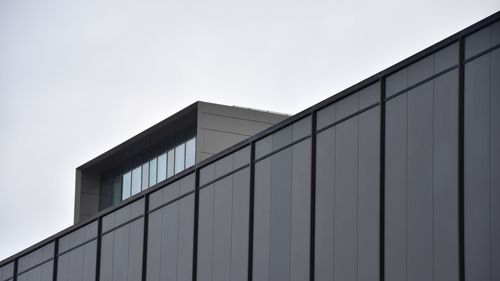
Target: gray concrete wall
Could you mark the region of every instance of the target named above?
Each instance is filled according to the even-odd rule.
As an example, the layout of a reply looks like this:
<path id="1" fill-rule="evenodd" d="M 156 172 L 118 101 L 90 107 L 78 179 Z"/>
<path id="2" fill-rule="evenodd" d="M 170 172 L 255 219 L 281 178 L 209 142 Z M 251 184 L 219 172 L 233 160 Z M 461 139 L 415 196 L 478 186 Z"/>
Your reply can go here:
<path id="1" fill-rule="evenodd" d="M 100 186 L 100 175 L 96 174 L 88 173 L 82 173 L 82 171 L 77 168 L 76 173 L 75 204 L 74 221 L 77 222 L 84 221 L 94 216 L 99 212 Z"/>
<path id="2" fill-rule="evenodd" d="M 244 108 L 232 106 L 228 106 L 204 102 L 198 102 L 198 120 L 196 154 L 196 161 L 199 162 L 267 128 L 287 118 L 287 115 L 280 114 Z"/>

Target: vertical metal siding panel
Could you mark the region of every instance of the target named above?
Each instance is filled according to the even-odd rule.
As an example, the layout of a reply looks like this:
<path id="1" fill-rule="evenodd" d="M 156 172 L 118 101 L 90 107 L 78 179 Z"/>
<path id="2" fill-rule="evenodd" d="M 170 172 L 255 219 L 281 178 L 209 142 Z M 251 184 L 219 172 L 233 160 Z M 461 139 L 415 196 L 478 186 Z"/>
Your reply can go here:
<path id="1" fill-rule="evenodd" d="M 458 216 L 458 137 L 458 68 L 439 77 L 434 80 L 434 194 L 434 280 L 459 280 L 459 264 Z"/>
<path id="2" fill-rule="evenodd" d="M 233 208 L 232 227 L 231 250 L 231 280 L 238 280 L 243 281 L 247 279 L 248 253 L 248 236 L 249 218 L 250 174 L 249 168 L 245 168 L 245 169 L 233 175 Z"/>
<path id="3" fill-rule="evenodd" d="M 142 264 L 144 229 L 144 217 L 130 223 L 129 247 L 128 268 L 128 281 L 140 281 L 142 278 Z"/>
<path id="4" fill-rule="evenodd" d="M 380 191 L 379 187 L 380 163 L 380 108 L 376 107 L 359 115 L 358 172 L 358 243 L 357 251 L 358 265 L 358 281 L 373 281 L 379 279 L 379 221 L 380 208 L 379 203 Z"/>
<path id="5" fill-rule="evenodd" d="M 30 272 L 19 275 L 16 277 L 16 281 L 29 281 L 28 276 L 29 278 L 28 273 Z"/>
<path id="6" fill-rule="evenodd" d="M 271 156 L 272 170 L 271 205 L 270 257 L 270 280 L 290 280 L 290 255 L 291 199 L 291 185 L 292 151 L 290 147 L 284 150 Z"/>
<path id="7" fill-rule="evenodd" d="M 309 279 L 310 239 L 310 212 L 311 192 L 310 188 L 311 176 L 311 165 L 310 161 L 311 147 L 311 139 L 307 139 L 297 144 L 292 147 L 292 166 L 291 207 L 291 248 L 290 267 L 291 271 L 290 280 L 295 281 L 305 281 Z"/>
<path id="8" fill-rule="evenodd" d="M 198 231 L 197 276 L 198 281 L 212 281 L 212 268 L 213 248 L 214 214 L 214 185 L 210 185 L 200 190 L 199 195 L 199 218 Z"/>
<path id="9" fill-rule="evenodd" d="M 106 216 L 109 217 L 114 217 L 113 225 L 110 227 L 115 227 L 130 220 L 131 216 L 131 206 L 132 204 L 136 204 L 137 201 L 135 202 L 125 206 L 114 212 Z"/>
<path id="10" fill-rule="evenodd" d="M 39 266 L 32 270 L 31 270 L 29 274 L 28 273 L 29 279 L 31 281 L 42 281 L 43 277 L 43 270 L 42 272 L 43 266 Z"/>
<path id="11" fill-rule="evenodd" d="M 47 262 L 40 267 L 41 268 L 40 277 L 39 281 L 52 281 L 53 279 L 53 260 L 52 260 L 48 262 Z"/>
<path id="12" fill-rule="evenodd" d="M 408 85 L 413 85 L 433 75 L 434 73 L 434 55 L 430 55 L 412 64 L 408 67 Z"/>
<path id="13" fill-rule="evenodd" d="M 194 219 L 194 194 L 192 194 L 183 198 L 179 202 L 179 226 L 178 255 L 177 278 L 178 281 L 192 281 L 193 263 L 193 253 Z"/>
<path id="14" fill-rule="evenodd" d="M 13 272 L 13 267 L 14 269 L 13 263 L 15 262 L 11 261 L 10 263 L 5 264 L 1 267 L 0 268 L 0 279 L 3 280 L 8 280 L 12 278 Z"/>
<path id="15" fill-rule="evenodd" d="M 81 281 L 83 276 L 83 247 L 80 247 L 71 251 L 69 254 L 69 276 L 70 280 L 75 281 Z"/>
<path id="16" fill-rule="evenodd" d="M 336 152 L 335 159 L 336 163 L 335 180 L 335 253 L 334 280 L 356 280 L 357 272 L 357 191 L 358 139 L 358 118 L 357 116 L 337 125 L 336 131 Z"/>
<path id="17" fill-rule="evenodd" d="M 408 92 L 408 159 L 407 192 L 407 237 L 408 281 L 427 280 L 433 280 L 433 163 L 433 81 L 424 84 Z"/>
<path id="18" fill-rule="evenodd" d="M 29 281 L 27 275 L 28 274 L 21 274 L 23 275 L 19 275 L 16 280 L 19 281 Z"/>
<path id="19" fill-rule="evenodd" d="M 439 51 L 434 54 L 434 74 L 441 72 L 450 67 L 458 64 L 459 60 L 459 43 L 457 42 L 449 46 L 444 49 Z"/>
<path id="20" fill-rule="evenodd" d="M 234 154 L 231 154 L 215 162 L 215 178 L 218 178 L 224 175 L 225 175 L 233 170 L 234 156 Z"/>
<path id="21" fill-rule="evenodd" d="M 316 155 L 316 198 L 315 227 L 315 277 L 316 281 L 326 281 L 333 280 L 334 258 L 334 179 L 335 163 L 334 159 L 335 149 L 335 126 L 322 132 L 317 135 Z"/>
<path id="22" fill-rule="evenodd" d="M 273 151 L 273 135 L 271 134 L 264 138 L 257 141 L 256 140 L 255 147 L 255 157 L 256 159 L 266 155 L 271 152 Z"/>
<path id="23" fill-rule="evenodd" d="M 500 21 L 497 21 L 497 22 L 491 25 L 491 46 L 496 46 L 494 45 L 500 44 Z"/>
<path id="24" fill-rule="evenodd" d="M 230 263 L 231 259 L 230 255 L 231 251 L 231 226 L 232 204 L 232 178 L 230 175 L 215 183 L 214 224 L 213 255 L 213 280 L 222 281 L 229 281 L 230 277 Z"/>
<path id="25" fill-rule="evenodd" d="M 270 257 L 269 253 L 270 249 L 271 208 L 271 159 L 267 158 L 255 164 L 255 178 L 254 211 L 254 233 L 253 256 L 253 279 L 256 281 L 270 281 L 269 277 L 270 269 Z"/>
<path id="26" fill-rule="evenodd" d="M 180 180 L 177 181 L 169 185 L 165 188 L 163 188 L 163 194 L 162 203 L 166 203 L 171 201 L 177 198 L 180 194 Z"/>
<path id="27" fill-rule="evenodd" d="M 41 272 L 41 268 L 40 266 L 31 270 L 26 274 L 28 278 L 26 278 L 30 281 L 41 281 L 41 276 L 42 278 Z"/>
<path id="28" fill-rule="evenodd" d="M 148 215 L 148 243 L 147 254 L 146 277 L 146 281 L 160 281 L 161 255 L 161 248 L 157 245 L 161 245 L 162 229 L 162 209 L 153 212 Z"/>
<path id="29" fill-rule="evenodd" d="M 354 93 L 338 101 L 336 105 L 336 117 L 335 121 L 338 121 L 358 111 L 359 107 L 359 93 Z"/>
<path id="30" fill-rule="evenodd" d="M 161 243 L 156 244 L 155 246 L 161 248 L 160 265 L 160 276 L 159 280 L 172 281 L 176 281 L 177 278 L 178 248 L 179 213 L 179 201 L 170 204 L 162 208 L 161 238 Z"/>
<path id="31" fill-rule="evenodd" d="M 31 256 L 34 254 L 32 253 L 29 254 L 19 258 L 18 261 L 18 272 L 21 272 L 25 270 L 29 267 L 30 264 Z"/>
<path id="32" fill-rule="evenodd" d="M 46 245 L 42 248 L 42 253 L 43 261 L 47 261 L 49 259 L 54 257 L 54 252 L 55 242 L 52 242 Z"/>
<path id="33" fill-rule="evenodd" d="M 490 105 L 490 129 L 491 133 L 490 168 L 490 183 L 491 195 L 490 200 L 492 205 L 491 208 L 491 227 L 492 275 L 492 280 L 500 280 L 500 50 L 497 50 L 491 53 L 491 77 L 497 77 L 491 80 Z M 497 22 L 496 27 L 492 30 L 496 31 L 497 38 L 500 38 L 500 22 Z"/>
<path id="34" fill-rule="evenodd" d="M 317 129 L 320 129 L 334 122 L 335 122 L 336 110 L 336 103 L 334 103 L 316 112 L 317 118 L 317 126 L 316 124 Z"/>
<path id="35" fill-rule="evenodd" d="M 291 143 L 293 139 L 293 132 L 292 128 L 294 126 L 290 125 L 272 134 L 272 147 L 273 151 L 287 145 Z"/>
<path id="36" fill-rule="evenodd" d="M 30 281 L 30 277 L 29 279 L 31 272 L 31 271 L 24 273 L 20 275 L 16 278 L 16 281 Z"/>
<path id="37" fill-rule="evenodd" d="M 359 108 L 357 109 L 361 110 L 376 103 L 380 100 L 380 92 L 381 86 L 380 82 L 377 82 L 360 91 L 359 94 Z"/>
<path id="38" fill-rule="evenodd" d="M 491 46 L 491 26 L 487 26 L 471 35 L 467 36 L 465 43 L 465 59 L 469 58 L 485 50 Z"/>
<path id="39" fill-rule="evenodd" d="M 69 275 L 68 277 L 69 271 L 68 269 L 69 265 L 69 254 L 64 254 L 58 257 L 57 280 L 60 281 L 69 281 Z"/>
<path id="40" fill-rule="evenodd" d="M 385 173 L 385 245 L 385 273 L 386 281 L 406 281 L 406 179 L 407 159 L 406 155 L 407 147 L 407 94 L 403 94 L 391 100 L 386 102 L 386 143 L 385 158 L 386 162 Z"/>
<path id="41" fill-rule="evenodd" d="M 490 168 L 489 161 L 489 142 L 490 70 L 490 55 L 485 55 L 465 65 L 465 137 L 464 143 L 465 173 L 464 178 L 465 230 L 465 266 L 466 280 L 470 281 L 479 280 L 491 280 L 490 267 L 491 263 L 490 254 L 490 207 L 489 172 Z"/>
<path id="42" fill-rule="evenodd" d="M 88 240 L 96 237 L 97 235 L 98 224 L 96 220 L 95 221 L 85 227 L 83 230 L 85 238 L 85 240 Z"/>
<path id="43" fill-rule="evenodd" d="M 42 250 L 38 249 L 18 259 L 18 271 L 22 271 L 21 272 L 26 270 L 30 267 L 40 262 L 41 260 L 41 251 Z"/>
<path id="44" fill-rule="evenodd" d="M 393 74 L 392 74 L 386 78 L 386 97 L 390 97 L 395 94 L 402 90 L 406 89 L 408 85 L 408 68 L 405 68 Z"/>
<path id="45" fill-rule="evenodd" d="M 28 276 L 28 280 L 33 281 L 41 281 L 42 277 L 42 271 L 40 266 L 34 269 L 29 271 L 27 275 Z"/>
<path id="46" fill-rule="evenodd" d="M 113 271 L 113 263 L 114 233 L 109 233 L 101 237 L 101 247 L 100 270 L 100 281 L 112 281 Z"/>
<path id="47" fill-rule="evenodd" d="M 311 131 L 311 117 L 310 115 L 306 117 L 305 117 L 291 125 L 292 127 L 292 141 L 296 141 L 300 139 L 309 135 L 310 135 Z"/>
<path id="48" fill-rule="evenodd" d="M 83 274 L 82 279 L 84 281 L 94 281 L 95 279 L 96 263 L 97 245 L 97 241 L 95 240 L 91 242 L 90 242 L 84 246 Z"/>
<path id="49" fill-rule="evenodd" d="M 113 281 L 128 281 L 128 274 L 129 266 L 128 262 L 129 254 L 129 248 L 128 246 L 130 242 L 129 235 L 130 237 L 130 223 L 118 229 L 113 231 L 114 235 L 113 257 L 112 260 Z"/>

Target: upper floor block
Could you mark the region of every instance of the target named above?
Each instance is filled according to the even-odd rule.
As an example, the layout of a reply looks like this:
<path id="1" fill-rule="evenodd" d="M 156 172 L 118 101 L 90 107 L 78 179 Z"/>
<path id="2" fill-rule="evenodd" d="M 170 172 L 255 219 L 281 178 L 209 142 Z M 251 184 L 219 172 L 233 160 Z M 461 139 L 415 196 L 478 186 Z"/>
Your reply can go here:
<path id="1" fill-rule="evenodd" d="M 84 164 L 76 169 L 75 203 L 74 222 L 77 223 L 95 215 L 101 210 L 114 205 L 148 188 L 153 186 L 207 158 L 287 118 L 287 115 L 232 106 L 228 106 L 198 101 L 119 145 Z"/>

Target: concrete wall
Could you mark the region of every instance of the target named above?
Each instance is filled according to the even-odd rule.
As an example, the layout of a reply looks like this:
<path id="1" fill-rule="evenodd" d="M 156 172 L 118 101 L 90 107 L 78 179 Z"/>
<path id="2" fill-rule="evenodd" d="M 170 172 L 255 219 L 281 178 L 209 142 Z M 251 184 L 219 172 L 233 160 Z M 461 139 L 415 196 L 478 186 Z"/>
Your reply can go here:
<path id="1" fill-rule="evenodd" d="M 101 186 L 100 175 L 93 173 L 82 173 L 82 171 L 76 168 L 76 175 L 75 202 L 75 206 L 74 219 L 75 223 L 87 220 L 96 215 L 99 211 L 100 190 Z"/>
<path id="2" fill-rule="evenodd" d="M 231 106 L 227 106 L 204 102 L 198 102 L 198 119 L 196 155 L 196 161 L 198 162 L 207 158 L 275 124 L 287 118 L 287 115 L 249 109 Z"/>

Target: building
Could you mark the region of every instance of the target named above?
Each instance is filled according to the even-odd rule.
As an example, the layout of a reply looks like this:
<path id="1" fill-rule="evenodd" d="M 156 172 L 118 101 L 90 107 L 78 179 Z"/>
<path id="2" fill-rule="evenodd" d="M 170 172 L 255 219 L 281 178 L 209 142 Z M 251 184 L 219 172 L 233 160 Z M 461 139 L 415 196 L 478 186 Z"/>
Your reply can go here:
<path id="1" fill-rule="evenodd" d="M 228 106 L 198 101 L 150 128 L 77 168 L 76 173 L 74 222 L 77 223 L 93 217 L 100 211 L 114 205 L 140 192 L 156 185 L 201 161 L 285 119 L 288 115 L 232 106 Z"/>
<path id="2" fill-rule="evenodd" d="M 0 263 L 0 280 L 38 281 L 61 280 L 79 281 L 238 280 L 272 281 L 303 280 L 409 280 L 500 280 L 500 110 L 500 13 L 497 13 L 405 60 L 223 151 L 203 160 L 142 192 L 7 259 Z"/>

